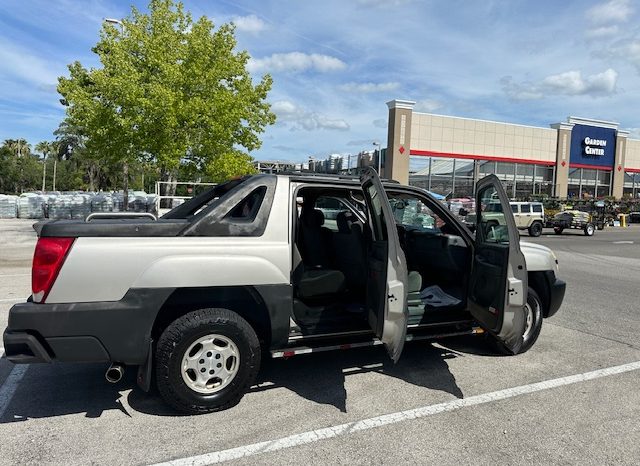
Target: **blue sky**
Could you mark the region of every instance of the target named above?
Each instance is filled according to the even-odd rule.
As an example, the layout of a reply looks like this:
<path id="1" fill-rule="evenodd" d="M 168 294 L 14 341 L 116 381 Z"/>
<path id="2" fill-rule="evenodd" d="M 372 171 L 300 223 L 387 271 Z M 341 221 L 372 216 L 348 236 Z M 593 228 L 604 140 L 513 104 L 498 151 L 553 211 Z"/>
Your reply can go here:
<path id="1" fill-rule="evenodd" d="M 414 100 L 418 111 L 543 126 L 566 119 L 570 115 L 613 120 L 640 138 L 640 2 L 629 0 L 588 1 L 460 0 L 355 0 L 289 1 L 285 0 L 219 1 L 184 1 L 195 17 L 206 15 L 217 24 L 235 21 L 239 46 L 253 56 L 249 66 L 254 77 L 269 71 L 275 82 L 269 97 L 279 121 L 263 134 L 263 147 L 251 155 L 259 159 L 300 161 L 333 153 L 353 153 L 373 148 L 372 141 L 386 142 L 387 101 L 395 98 Z M 108 0 L 3 0 L 0 4 L 0 139 L 23 137 L 32 143 L 49 139 L 65 113 L 55 90 L 56 78 L 66 73 L 66 65 L 77 59 L 87 66 L 99 66 L 91 51 L 104 17 L 120 18 L 129 15 L 131 2 Z M 132 3 L 145 11 L 147 1 Z"/>

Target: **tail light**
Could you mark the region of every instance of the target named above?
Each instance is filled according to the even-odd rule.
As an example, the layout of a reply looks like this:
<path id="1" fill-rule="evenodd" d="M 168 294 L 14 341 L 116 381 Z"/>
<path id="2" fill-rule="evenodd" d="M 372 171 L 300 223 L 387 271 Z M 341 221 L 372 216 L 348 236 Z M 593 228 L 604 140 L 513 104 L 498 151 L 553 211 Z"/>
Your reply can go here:
<path id="1" fill-rule="evenodd" d="M 75 239 L 66 237 L 43 237 L 38 239 L 34 254 L 32 270 L 32 285 L 33 301 L 39 303 L 44 303 L 56 279 L 62 265 Z"/>

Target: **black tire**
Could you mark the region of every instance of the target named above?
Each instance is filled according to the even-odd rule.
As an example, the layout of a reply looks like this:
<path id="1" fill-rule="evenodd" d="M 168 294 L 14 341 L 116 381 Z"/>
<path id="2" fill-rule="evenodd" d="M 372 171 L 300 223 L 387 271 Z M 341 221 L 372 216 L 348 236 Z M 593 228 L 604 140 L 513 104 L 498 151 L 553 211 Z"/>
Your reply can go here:
<path id="1" fill-rule="evenodd" d="M 564 229 L 565 228 L 559 227 L 554 227 L 554 233 L 558 235 L 562 234 L 562 233 Z"/>
<path id="2" fill-rule="evenodd" d="M 605 224 L 603 223 L 599 223 L 597 226 L 597 230 L 601 231 L 604 230 L 605 226 Z"/>
<path id="3" fill-rule="evenodd" d="M 585 235 L 588 236 L 593 236 L 595 232 L 595 228 L 594 224 L 590 223 L 586 224 L 583 230 Z"/>
<path id="4" fill-rule="evenodd" d="M 528 321 L 523 337 L 523 343 L 519 351 L 515 353 L 505 346 L 498 340 L 490 334 L 490 341 L 495 351 L 500 354 L 505 355 L 512 355 L 525 353 L 534 345 L 540 335 L 543 319 L 543 304 L 538 294 L 533 288 L 529 287 L 528 289 L 526 309 L 530 317 L 525 316 L 526 321 Z"/>
<path id="5" fill-rule="evenodd" d="M 542 223 L 538 222 L 535 222 L 529 227 L 528 231 L 530 236 L 533 237 L 539 237 L 542 233 L 543 228 Z"/>
<path id="6" fill-rule="evenodd" d="M 219 309 L 203 309 L 191 312 L 177 319 L 166 328 L 158 341 L 155 360 L 157 387 L 163 399 L 171 406 L 181 412 L 189 414 L 199 414 L 227 409 L 237 404 L 250 386 L 254 383 L 260 366 L 261 352 L 259 340 L 254 330 L 248 322 L 231 310 Z M 207 394 L 199 393 L 188 386 L 182 376 L 182 358 L 193 343 L 210 334 L 216 334 L 227 338 L 235 344 L 239 353 L 239 362 L 236 374 L 225 387 L 213 393 Z"/>

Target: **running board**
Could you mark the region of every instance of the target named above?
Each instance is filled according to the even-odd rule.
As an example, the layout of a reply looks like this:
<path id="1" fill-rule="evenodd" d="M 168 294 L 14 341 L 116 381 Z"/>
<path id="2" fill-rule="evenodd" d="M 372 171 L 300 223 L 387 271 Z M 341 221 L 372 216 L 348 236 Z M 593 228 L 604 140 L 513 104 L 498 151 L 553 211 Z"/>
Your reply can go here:
<path id="1" fill-rule="evenodd" d="M 364 347 L 377 346 L 383 344 L 381 340 L 376 338 L 366 341 L 353 343 L 337 344 L 325 346 L 302 346 L 270 351 L 272 358 L 289 358 L 297 355 L 339 350 L 344 350 Z M 463 331 L 458 331 L 439 334 L 430 334 L 424 335 L 408 334 L 405 341 L 431 340 L 450 337 L 459 336 L 481 334 L 485 331 L 479 327 L 473 327 L 472 329 Z"/>

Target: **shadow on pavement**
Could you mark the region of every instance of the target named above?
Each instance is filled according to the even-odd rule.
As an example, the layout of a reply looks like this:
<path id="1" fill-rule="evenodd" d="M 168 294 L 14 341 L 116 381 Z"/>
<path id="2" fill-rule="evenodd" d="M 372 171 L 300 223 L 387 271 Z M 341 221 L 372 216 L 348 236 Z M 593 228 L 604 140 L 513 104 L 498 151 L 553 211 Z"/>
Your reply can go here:
<path id="1" fill-rule="evenodd" d="M 117 384 L 110 384 L 103 379 L 107 364 L 33 364 L 28 366 L 22 378 L 18 383 L 12 398 L 2 417 L 0 423 L 17 422 L 25 421 L 31 418 L 45 418 L 71 414 L 84 413 L 87 418 L 98 418 L 107 410 L 118 410 L 129 416 L 121 401 L 121 392 L 135 386 L 135 370 L 128 371 L 126 379 Z M 4 359 L 3 364 L 13 365 Z"/>
<path id="2" fill-rule="evenodd" d="M 333 406 L 342 412 L 346 412 L 347 392 L 345 386 L 347 377 L 354 374 L 375 372 L 402 380 L 417 386 L 446 392 L 462 399 L 463 395 L 448 367 L 447 360 L 461 356 L 459 352 L 422 342 L 406 344 L 401 360 L 394 365 L 381 347 L 303 355 L 287 360 L 264 360 L 257 384 L 249 389 L 249 394 L 279 388 L 285 388 L 312 402 Z M 157 392 L 143 393 L 135 383 L 136 368 L 128 368 L 122 381 L 116 384 L 108 384 L 103 377 L 107 364 L 39 364 L 29 366 L 0 422 L 4 423 L 25 421 L 31 418 L 43 418 L 82 413 L 91 418 L 100 417 L 105 411 L 117 410 L 129 416 L 126 405 L 138 412 L 160 416 L 176 416 L 180 415 L 164 404 Z M 123 396 L 127 396 L 125 405 L 121 401 Z M 127 395 L 122 393 L 132 389 Z"/>
<path id="3" fill-rule="evenodd" d="M 463 394 L 457 384 L 454 376 L 449 370 L 446 360 L 461 356 L 457 353 L 433 346 L 427 343 L 415 343 L 406 345 L 399 362 L 395 364 L 387 357 L 385 350 L 379 347 L 375 348 L 346 351 L 339 351 L 296 357 L 289 360 L 272 360 L 267 366 L 256 386 L 251 389 L 250 393 L 280 387 L 289 389 L 306 399 L 321 404 L 331 405 L 346 413 L 347 393 L 345 387 L 346 378 L 354 374 L 375 372 L 396 378 L 420 387 L 447 392 L 459 398 L 463 398 Z"/>

